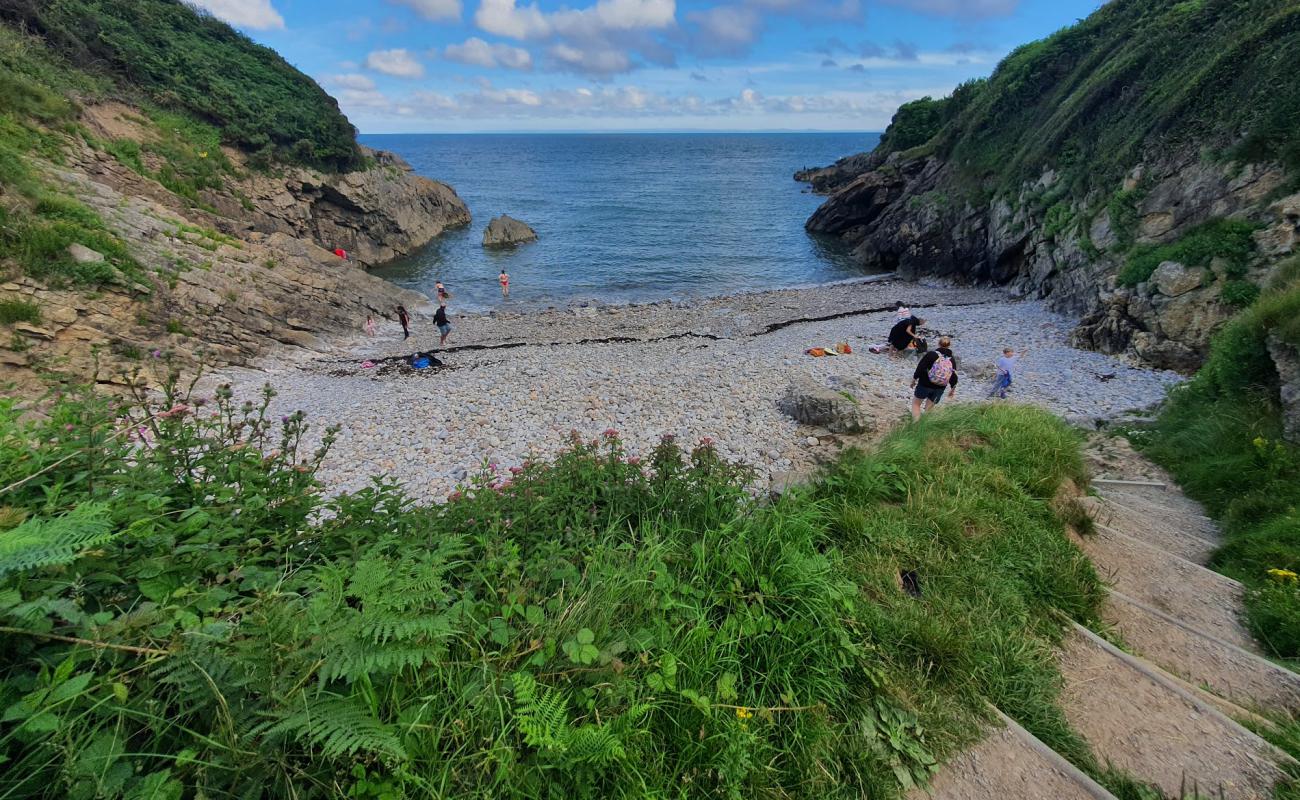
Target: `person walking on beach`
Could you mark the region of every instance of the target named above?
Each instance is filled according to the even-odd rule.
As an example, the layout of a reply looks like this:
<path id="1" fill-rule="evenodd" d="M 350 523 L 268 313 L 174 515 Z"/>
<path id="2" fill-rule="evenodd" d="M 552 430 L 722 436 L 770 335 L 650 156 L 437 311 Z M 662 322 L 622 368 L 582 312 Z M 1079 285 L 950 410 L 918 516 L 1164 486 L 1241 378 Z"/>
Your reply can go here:
<path id="1" fill-rule="evenodd" d="M 410 333 L 409 327 L 410 319 L 409 314 L 403 305 L 398 305 L 396 308 L 399 324 L 400 323 L 404 333 L 404 340 L 409 339 Z"/>
<path id="2" fill-rule="evenodd" d="M 368 313 L 364 328 L 368 337 L 375 337 L 375 323 L 373 315 Z"/>
<path id="3" fill-rule="evenodd" d="M 1001 399 L 1005 399 L 1013 381 L 1013 374 L 1018 365 L 1018 359 L 1029 351 L 1024 351 L 1018 355 L 1013 348 L 1008 347 L 1003 349 L 1003 355 L 997 360 L 996 365 L 997 370 L 993 386 L 989 393 L 989 398 L 997 397 Z"/>
<path id="4" fill-rule="evenodd" d="M 911 384 L 914 391 L 911 409 L 913 420 L 917 421 L 922 417 L 924 403 L 924 410 L 930 410 L 942 400 L 945 388 L 951 397 L 955 395 L 958 380 L 950 338 L 945 336 L 939 339 L 937 349 L 923 356 L 916 367 Z"/>
<path id="5" fill-rule="evenodd" d="M 506 271 L 502 269 L 499 276 L 499 281 L 501 288 L 503 298 L 508 298 L 509 290 L 510 277 Z"/>
<path id="6" fill-rule="evenodd" d="M 445 345 L 451 330 L 451 326 L 448 319 L 446 309 L 446 301 L 440 302 L 437 312 L 435 314 L 434 321 L 441 335 L 440 340 L 440 346 Z"/>

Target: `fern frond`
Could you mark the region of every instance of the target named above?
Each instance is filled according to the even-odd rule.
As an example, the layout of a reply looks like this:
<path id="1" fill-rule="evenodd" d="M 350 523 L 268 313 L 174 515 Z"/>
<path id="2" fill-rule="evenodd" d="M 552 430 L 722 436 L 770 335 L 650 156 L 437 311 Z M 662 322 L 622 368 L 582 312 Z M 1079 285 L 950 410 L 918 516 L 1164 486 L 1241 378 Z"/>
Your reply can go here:
<path id="1" fill-rule="evenodd" d="M 349 757 L 361 752 L 402 760 L 406 759 L 407 755 L 398 735 L 392 727 L 377 719 L 357 701 L 349 698 L 333 698 L 308 703 L 301 711 L 294 712 L 267 728 L 262 734 L 268 738 L 290 736 L 296 741 L 318 748 L 326 758 Z"/>
<path id="2" fill-rule="evenodd" d="M 541 749 L 563 752 L 566 746 L 566 735 L 568 731 L 567 702 L 563 695 L 548 687 L 539 685 L 532 676 L 526 673 L 516 673 L 513 677 L 515 701 L 516 724 L 527 745 Z"/>
<path id="3" fill-rule="evenodd" d="M 566 739 L 566 755 L 569 761 L 602 766 L 606 766 L 627 756 L 622 741 L 614 732 L 604 726 L 592 725 L 585 725 L 578 728 L 569 730 Z"/>
<path id="4" fill-rule="evenodd" d="M 30 519 L 6 532 L 0 533 L 0 578 L 13 573 L 66 564 L 76 560 L 87 550 L 104 544 L 117 536 L 109 517 L 107 507 L 98 503 L 86 503 L 59 517 Z"/>

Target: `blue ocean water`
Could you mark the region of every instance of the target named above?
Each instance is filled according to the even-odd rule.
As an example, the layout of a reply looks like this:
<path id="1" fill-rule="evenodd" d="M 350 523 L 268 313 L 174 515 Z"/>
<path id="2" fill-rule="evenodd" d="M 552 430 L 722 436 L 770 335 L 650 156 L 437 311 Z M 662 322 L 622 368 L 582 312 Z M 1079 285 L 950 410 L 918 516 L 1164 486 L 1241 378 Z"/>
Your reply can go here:
<path id="1" fill-rule="evenodd" d="M 684 134 L 604 134 L 364 135 L 362 143 L 401 154 L 421 174 L 453 185 L 475 217 L 469 228 L 452 231 L 419 252 L 376 270 L 386 279 L 431 294 L 434 282 L 441 279 L 454 294 L 457 310 L 562 305 L 580 301 L 639 302 L 840 280 L 861 274 L 838 243 L 812 238 L 802 225 L 822 200 L 791 179 L 794 171 L 874 147 L 879 134 L 810 133 Z M 483 230 L 491 218 L 505 212 L 535 227 L 541 240 L 506 251 L 486 251 L 481 245 Z M 510 299 L 503 302 L 496 279 L 503 267 L 511 276 Z"/>

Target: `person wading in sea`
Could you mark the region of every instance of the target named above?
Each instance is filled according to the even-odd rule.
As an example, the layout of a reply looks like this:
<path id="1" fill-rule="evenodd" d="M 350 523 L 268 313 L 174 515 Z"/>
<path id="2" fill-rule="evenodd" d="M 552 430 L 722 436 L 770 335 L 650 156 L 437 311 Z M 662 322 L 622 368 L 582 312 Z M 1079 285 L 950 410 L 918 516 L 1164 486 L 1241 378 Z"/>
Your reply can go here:
<path id="1" fill-rule="evenodd" d="M 404 333 L 404 340 L 409 338 L 410 334 L 409 326 L 410 318 L 408 313 L 404 306 L 398 305 L 396 308 L 399 324 L 400 323 Z"/>
<path id="2" fill-rule="evenodd" d="M 503 298 L 507 298 L 509 295 L 509 289 L 510 277 L 506 271 L 502 269 L 499 276 L 499 281 L 501 288 Z"/>

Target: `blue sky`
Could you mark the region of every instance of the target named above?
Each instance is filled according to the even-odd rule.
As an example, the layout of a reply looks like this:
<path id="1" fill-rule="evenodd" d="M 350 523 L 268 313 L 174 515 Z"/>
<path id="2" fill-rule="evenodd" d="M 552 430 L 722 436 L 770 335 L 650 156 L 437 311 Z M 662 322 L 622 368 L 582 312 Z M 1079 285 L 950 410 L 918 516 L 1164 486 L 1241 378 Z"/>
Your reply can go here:
<path id="1" fill-rule="evenodd" d="M 965 79 L 987 75 L 1009 49 L 1075 22 L 1098 8 L 1100 0 L 567 0 L 191 0 L 269 46 L 326 87 L 356 126 L 365 133 L 578 130 L 883 130 L 897 105 L 924 95 L 941 96 Z"/>

